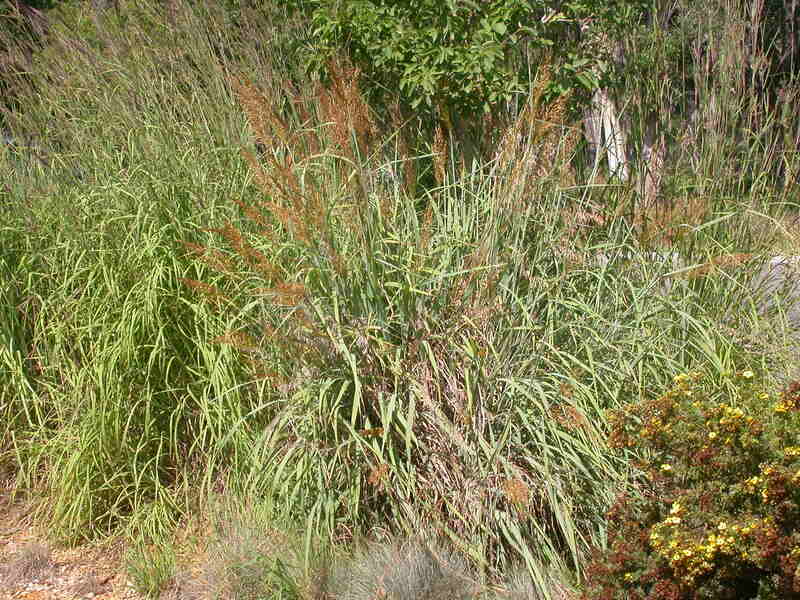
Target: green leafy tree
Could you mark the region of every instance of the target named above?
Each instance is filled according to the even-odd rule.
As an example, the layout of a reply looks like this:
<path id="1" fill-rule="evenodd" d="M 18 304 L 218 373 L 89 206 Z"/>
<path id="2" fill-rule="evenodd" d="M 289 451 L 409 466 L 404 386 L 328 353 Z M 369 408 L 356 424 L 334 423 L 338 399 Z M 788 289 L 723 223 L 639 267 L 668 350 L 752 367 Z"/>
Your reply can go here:
<path id="1" fill-rule="evenodd" d="M 403 104 L 418 114 L 432 116 L 458 135 L 465 123 L 511 99 L 514 94 L 526 91 L 535 70 L 528 67 L 548 57 L 553 78 L 550 93 L 592 91 L 598 84 L 598 56 L 596 49 L 582 42 L 581 29 L 589 20 L 603 27 L 632 14 L 620 7 L 639 4 L 632 2 L 557 2 L 548 0 L 314 0 L 311 12 L 315 44 L 309 66 L 322 71 L 327 60 L 335 53 L 345 53 L 366 77 L 365 90 L 373 101 L 399 98 Z"/>

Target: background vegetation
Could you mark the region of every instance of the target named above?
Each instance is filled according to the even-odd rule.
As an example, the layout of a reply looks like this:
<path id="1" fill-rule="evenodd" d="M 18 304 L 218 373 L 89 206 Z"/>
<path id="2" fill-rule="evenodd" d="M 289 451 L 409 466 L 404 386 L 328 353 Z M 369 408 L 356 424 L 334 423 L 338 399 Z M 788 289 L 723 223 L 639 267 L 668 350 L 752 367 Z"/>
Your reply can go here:
<path id="1" fill-rule="evenodd" d="M 780 312 L 764 314 L 748 292 L 749 273 L 769 254 L 795 253 L 798 123 L 794 13 L 777 2 L 749 12 L 742 2 L 721 2 L 701 13 L 689 3 L 535 5 L 511 0 L 443 7 L 433 2 L 143 3 L 121 1 L 101 12 L 86 2 L 59 2 L 32 13 L 18 2 L 5 12 L 2 126 L 10 137 L 0 154 L 0 465 L 14 495 L 32 502 L 37 517 L 64 544 L 125 537 L 129 576 L 139 589 L 155 597 L 185 578 L 181 531 L 212 532 L 207 544 L 197 543 L 204 579 L 190 582 L 205 597 L 374 597 L 379 590 L 400 598 L 517 594 L 521 597 L 566 597 L 584 590 L 586 568 L 610 538 L 605 514 L 621 491 L 638 498 L 649 491 L 639 461 L 650 449 L 608 445 L 608 411 L 658 398 L 678 374 L 701 369 L 717 390 L 732 390 L 744 368 L 763 373 L 763 387 L 774 391 L 793 377 L 795 341 Z M 686 270 L 652 252 L 678 254 Z"/>

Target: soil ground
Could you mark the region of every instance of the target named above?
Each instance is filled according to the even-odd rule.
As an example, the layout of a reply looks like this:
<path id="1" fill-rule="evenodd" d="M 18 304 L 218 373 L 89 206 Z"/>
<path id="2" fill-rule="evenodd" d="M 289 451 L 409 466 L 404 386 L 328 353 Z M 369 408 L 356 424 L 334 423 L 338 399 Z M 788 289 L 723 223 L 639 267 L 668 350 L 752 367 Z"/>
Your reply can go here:
<path id="1" fill-rule="evenodd" d="M 31 526 L 22 507 L 3 503 L 0 507 L 0 600 L 75 600 L 82 599 L 105 600 L 143 600 L 130 586 L 126 578 L 122 558 L 123 553 L 120 545 L 82 546 L 71 548 L 59 548 L 53 545 L 42 532 Z"/>
<path id="2" fill-rule="evenodd" d="M 126 577 L 123 558 L 124 548 L 121 543 L 104 543 L 100 545 L 85 545 L 68 548 L 60 548 L 47 539 L 46 533 L 31 525 L 28 507 L 21 503 L 12 503 L 6 489 L 0 489 L 0 600 L 145 600 L 130 587 Z"/>

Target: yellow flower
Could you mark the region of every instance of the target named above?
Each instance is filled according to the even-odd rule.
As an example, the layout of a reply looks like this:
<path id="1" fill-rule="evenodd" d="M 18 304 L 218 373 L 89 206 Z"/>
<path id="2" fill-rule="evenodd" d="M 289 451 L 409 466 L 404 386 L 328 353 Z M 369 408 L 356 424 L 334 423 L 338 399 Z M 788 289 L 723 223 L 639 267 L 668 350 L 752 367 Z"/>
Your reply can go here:
<path id="1" fill-rule="evenodd" d="M 717 433 L 717 432 L 712 431 L 708 433 L 708 438 L 712 440 L 716 438 L 718 434 Z"/>
<path id="2" fill-rule="evenodd" d="M 672 466 L 668 464 L 662 464 L 660 468 L 663 472 L 671 472 L 672 470 Z"/>

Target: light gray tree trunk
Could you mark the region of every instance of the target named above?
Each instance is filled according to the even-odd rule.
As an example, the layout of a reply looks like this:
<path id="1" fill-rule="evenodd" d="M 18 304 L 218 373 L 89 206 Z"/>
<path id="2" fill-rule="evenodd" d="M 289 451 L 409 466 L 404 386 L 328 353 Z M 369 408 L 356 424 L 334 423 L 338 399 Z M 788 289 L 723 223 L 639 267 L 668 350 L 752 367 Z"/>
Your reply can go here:
<path id="1" fill-rule="evenodd" d="M 629 177 L 629 169 L 627 157 L 627 140 L 628 136 L 623 121 L 614 101 L 608 89 L 597 89 L 593 96 L 591 106 L 585 113 L 584 124 L 585 136 L 589 145 L 590 153 L 595 171 L 599 168 L 604 158 L 607 162 L 609 174 L 617 177 L 622 181 L 627 181 Z"/>
<path id="2" fill-rule="evenodd" d="M 661 115 L 652 114 L 648 119 L 642 142 L 641 154 L 635 162 L 630 161 L 634 158 L 630 142 L 630 131 L 619 105 L 609 89 L 602 88 L 595 91 L 590 108 L 586 112 L 584 118 L 584 129 L 595 173 L 605 159 L 607 163 L 609 174 L 617 177 L 621 181 L 628 181 L 632 176 L 632 164 L 639 168 L 635 178 L 638 189 L 646 204 L 650 205 L 657 200 L 661 185 L 663 169 L 666 158 L 666 146 L 664 133 L 659 124 Z M 592 31 L 587 23 L 581 30 L 588 40 L 593 40 L 613 56 L 614 61 L 620 65 L 625 65 L 625 53 L 622 43 L 612 41 L 602 32 Z M 666 4 L 655 16 L 661 26 L 665 26 L 676 9 L 675 2 Z"/>
<path id="3" fill-rule="evenodd" d="M 593 162 L 594 172 L 596 173 L 604 158 L 607 162 L 609 174 L 617 177 L 622 181 L 627 181 L 629 177 L 628 154 L 628 135 L 625 124 L 609 89 L 601 88 L 594 92 L 590 107 L 585 113 L 584 124 L 585 135 Z M 587 23 L 582 27 L 582 31 L 587 40 L 598 44 L 608 50 L 612 43 L 604 32 L 592 30 Z M 622 60 L 621 49 L 618 43 L 612 50 L 617 60 Z"/>

